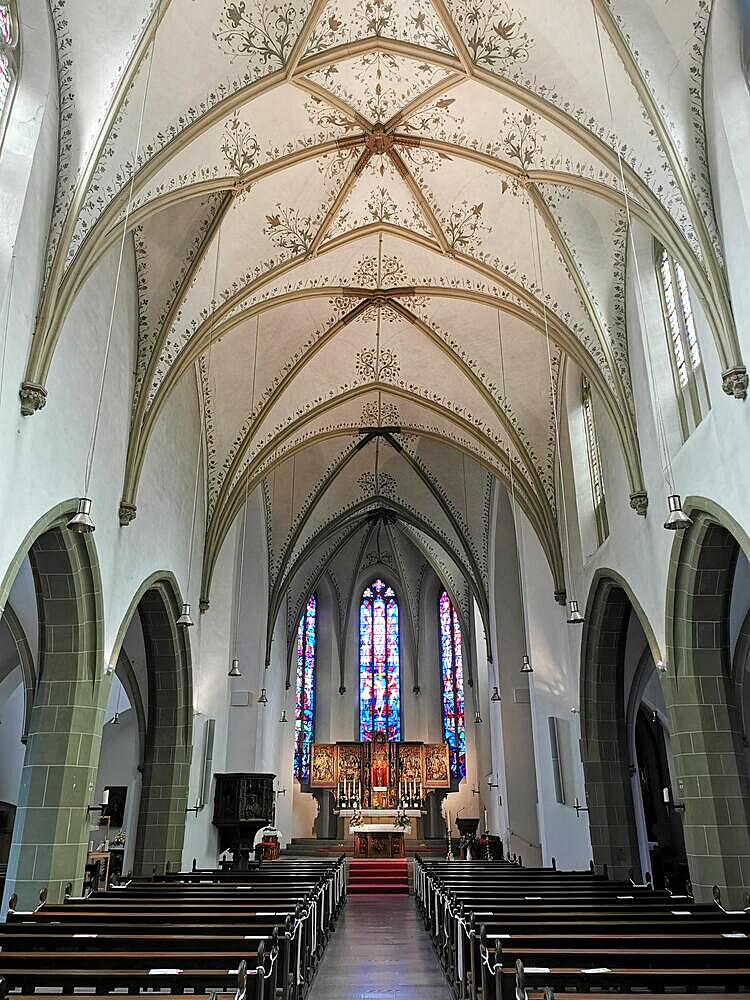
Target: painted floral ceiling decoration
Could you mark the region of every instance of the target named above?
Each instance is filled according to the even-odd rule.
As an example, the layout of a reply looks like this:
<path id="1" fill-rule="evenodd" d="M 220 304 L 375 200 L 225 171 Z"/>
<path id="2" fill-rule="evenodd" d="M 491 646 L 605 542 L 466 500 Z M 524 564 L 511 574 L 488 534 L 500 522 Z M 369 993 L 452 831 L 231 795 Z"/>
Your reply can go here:
<path id="1" fill-rule="evenodd" d="M 59 175 L 37 331 L 21 395 L 26 414 L 43 407 L 51 358 L 77 290 L 127 230 L 138 282 L 137 362 L 121 521 L 128 524 L 136 516 L 140 469 L 165 403 L 181 380 L 196 378 L 205 417 L 206 513 L 205 598 L 218 551 L 247 495 L 262 496 L 267 515 L 270 617 L 330 566 L 330 552 L 368 537 L 379 519 L 401 533 L 390 549 L 409 545 L 450 584 L 457 603 L 487 600 L 488 483 L 512 487 L 546 554 L 557 591 L 565 588 L 555 489 L 556 440 L 553 419 L 567 365 L 585 373 L 618 438 L 625 475 L 642 512 L 643 481 L 632 402 L 625 311 L 628 217 L 677 255 L 701 296 L 725 369 L 741 368 L 708 178 L 700 85 L 712 0 L 206 0 L 135 0 L 117 6 L 88 0 L 54 0 L 60 91 Z"/>

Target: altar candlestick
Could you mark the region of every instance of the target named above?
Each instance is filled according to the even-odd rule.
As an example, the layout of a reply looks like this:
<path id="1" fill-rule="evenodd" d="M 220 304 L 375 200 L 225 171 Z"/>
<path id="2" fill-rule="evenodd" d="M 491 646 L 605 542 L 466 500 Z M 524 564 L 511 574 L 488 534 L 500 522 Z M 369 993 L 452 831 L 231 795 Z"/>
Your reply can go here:
<path id="1" fill-rule="evenodd" d="M 484 815 L 484 831 L 488 833 L 488 822 L 486 806 L 483 811 Z"/>

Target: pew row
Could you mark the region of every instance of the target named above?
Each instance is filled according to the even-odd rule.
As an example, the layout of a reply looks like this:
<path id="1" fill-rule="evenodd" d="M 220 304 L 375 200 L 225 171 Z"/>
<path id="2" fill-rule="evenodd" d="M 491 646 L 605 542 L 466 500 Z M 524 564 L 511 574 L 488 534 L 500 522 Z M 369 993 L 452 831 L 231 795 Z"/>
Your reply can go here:
<path id="1" fill-rule="evenodd" d="M 519 1000 L 557 990 L 581 996 L 602 992 L 643 992 L 650 995 L 742 993 L 750 989 L 750 915 L 744 911 L 727 913 L 717 897 L 714 904 L 696 904 L 689 892 L 677 893 L 627 881 L 615 881 L 595 872 L 560 872 L 555 869 L 526 869 L 504 862 L 449 862 L 415 858 L 415 899 L 453 992 L 461 1000 Z"/>
<path id="2" fill-rule="evenodd" d="M 6 993 L 12 997 L 54 992 L 58 995 L 80 995 L 83 990 L 100 994 L 163 991 L 176 995 L 242 994 L 241 1000 L 301 1000 L 306 994 L 346 897 L 344 856 L 338 859 L 278 866 L 269 862 L 260 870 L 242 872 L 243 882 L 204 878 L 200 882 L 138 878 L 110 892 L 96 891 L 83 898 L 67 893 L 63 904 L 50 904 L 42 892 L 39 905 L 34 911 L 19 912 L 13 899 L 4 925 L 0 925 L 0 972 Z M 241 970 L 244 985 L 236 986 Z"/>

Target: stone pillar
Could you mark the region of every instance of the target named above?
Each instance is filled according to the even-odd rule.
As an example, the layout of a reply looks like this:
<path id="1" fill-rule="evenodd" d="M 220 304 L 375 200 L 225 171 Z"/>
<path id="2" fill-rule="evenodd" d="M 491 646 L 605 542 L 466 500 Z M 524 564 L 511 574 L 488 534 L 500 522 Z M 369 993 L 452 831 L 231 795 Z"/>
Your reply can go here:
<path id="1" fill-rule="evenodd" d="M 103 718 L 111 681 L 99 660 L 100 624 L 97 618 L 98 597 L 85 540 L 60 527 L 47 532 L 35 542 L 29 554 L 37 590 L 40 625 L 40 670 L 30 721 L 6 883 L 6 898 L 17 892 L 20 908 L 32 908 L 37 902 L 40 889 L 47 888 L 50 901 L 61 901 L 67 882 L 80 892 L 88 845 L 89 818 L 86 808 L 92 801 L 99 756 Z"/>
<path id="2" fill-rule="evenodd" d="M 623 684 L 625 647 L 631 604 L 624 590 L 611 581 L 602 580 L 587 612 L 583 647 L 584 653 L 581 706 L 581 752 L 584 771 L 590 833 L 594 860 L 597 865 L 607 864 L 612 878 L 625 878 L 630 870 L 640 872 L 640 861 L 634 816 L 627 742 Z"/>
<path id="3" fill-rule="evenodd" d="M 675 554 L 668 598 L 667 634 L 671 639 L 667 671 L 663 678 L 671 730 L 671 742 L 677 778 L 677 796 L 685 807 L 683 828 L 690 871 L 696 898 L 709 902 L 714 884 L 720 888 L 725 906 L 744 906 L 750 887 L 750 830 L 748 826 L 750 800 L 746 753 L 742 743 L 742 723 L 730 673 L 728 614 L 738 545 L 732 535 L 701 512 L 696 512 L 693 527 L 686 532 Z"/>
<path id="4" fill-rule="evenodd" d="M 192 753 L 192 693 L 186 646 L 177 626 L 175 610 L 165 587 L 158 585 L 146 592 L 138 607 L 144 636 L 149 687 L 148 719 L 142 776 L 142 787 L 134 863 L 135 874 L 150 874 L 155 866 L 159 871 L 179 870 L 181 864 Z"/>

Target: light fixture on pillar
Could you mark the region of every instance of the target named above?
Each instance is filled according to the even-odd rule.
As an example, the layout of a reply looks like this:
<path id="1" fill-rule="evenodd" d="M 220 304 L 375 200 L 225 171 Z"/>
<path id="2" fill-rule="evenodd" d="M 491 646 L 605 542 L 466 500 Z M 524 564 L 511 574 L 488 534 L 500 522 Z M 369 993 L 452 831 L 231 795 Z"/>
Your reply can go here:
<path id="1" fill-rule="evenodd" d="M 284 702 L 281 714 L 279 721 L 279 724 L 284 725 L 288 723 L 287 712 L 287 706 L 288 694 L 290 687 L 289 677 L 287 674 L 287 680 L 285 685 L 284 694 Z"/>
<path id="2" fill-rule="evenodd" d="M 524 652 L 521 673 L 533 673 L 528 652 L 529 647 L 528 634 L 527 613 L 525 597 L 523 529 L 523 524 L 519 527 L 517 513 L 517 501 L 512 459 L 509 463 L 511 494 L 511 506 L 514 534 L 517 546 L 517 552 L 518 578 L 522 617 L 523 646 Z M 507 392 L 505 373 L 502 328 L 500 309 L 497 313 L 499 350 L 502 389 L 504 400 Z M 497 684 L 494 689 L 491 701 L 502 701 Z M 507 437 L 508 455 L 510 456 L 511 444 L 510 433 Z"/>
<path id="3" fill-rule="evenodd" d="M 664 529 L 675 531 L 685 530 L 693 523 L 691 518 L 683 511 L 680 494 L 673 494 L 668 497 L 668 515 L 664 525 Z"/>
<path id="4" fill-rule="evenodd" d="M 549 378 L 549 390 L 552 407 L 555 446 L 559 477 L 559 488 L 565 548 L 563 570 L 567 569 L 566 580 L 571 581 L 573 576 L 567 508 L 567 504 L 562 456 L 558 392 L 553 366 L 551 341 L 544 274 L 542 263 L 541 244 L 539 232 L 539 213 L 534 197 L 536 190 L 531 184 L 532 195 L 527 188 L 526 196 L 528 203 L 533 244 L 532 248 L 537 280 L 541 290 L 542 307 Z M 569 606 L 568 625 L 581 625 L 584 620 L 579 610 L 577 601 L 571 599 Z"/>
<path id="5" fill-rule="evenodd" d="M 580 611 L 578 603 L 575 599 L 569 602 L 569 611 L 567 621 L 568 624 L 573 625 L 582 625 L 585 620 L 583 615 Z"/>
<path id="6" fill-rule="evenodd" d="M 260 695 L 258 699 L 258 704 L 265 706 L 268 704 L 268 699 L 265 687 L 262 687 Z"/>
<path id="7" fill-rule="evenodd" d="M 105 342 L 97 402 L 85 467 L 83 495 L 79 498 L 77 512 L 67 523 L 67 528 L 76 534 L 88 534 L 96 529 L 90 514 L 92 505 L 89 493 L 96 442 L 102 408 L 107 368 L 110 351 L 125 248 L 128 235 L 128 227 L 133 201 L 135 177 L 140 155 L 140 150 L 146 104 L 149 91 L 156 44 L 156 31 L 151 43 L 145 83 L 135 144 L 132 153 L 132 165 L 127 202 L 124 217 L 108 327 Z M 156 15 L 157 31 L 160 21 L 160 12 L 161 0 L 158 0 Z"/>
<path id="8" fill-rule="evenodd" d="M 122 686 L 120 685 L 117 691 L 117 697 L 115 711 L 111 723 L 113 725 L 120 725 L 120 715 L 119 711 L 120 707 L 120 699 L 122 690 Z"/>
<path id="9" fill-rule="evenodd" d="M 248 508 L 249 470 L 245 470 L 244 505 L 240 546 L 239 573 L 238 577 L 233 641 L 234 649 L 234 655 L 228 677 L 238 677 L 242 676 L 239 666 L 238 650 L 243 579 L 244 575 L 244 558 L 246 543 Z M 250 413 L 252 418 L 254 408 L 254 401 L 256 377 L 259 328 L 259 318 L 257 316 L 254 346 L 254 355 L 251 385 Z"/>
<path id="10" fill-rule="evenodd" d="M 666 673 L 668 669 L 668 664 L 661 658 L 656 661 L 655 666 L 657 670 L 661 673 Z"/>
<path id="11" fill-rule="evenodd" d="M 181 609 L 181 613 L 176 622 L 177 626 L 183 628 L 188 628 L 194 625 L 191 615 L 191 605 L 187 602 L 182 604 Z"/>
<path id="12" fill-rule="evenodd" d="M 94 522 L 90 516 L 91 506 L 91 499 L 82 496 L 78 501 L 76 514 L 67 522 L 67 528 L 72 531 L 81 534 L 85 534 L 93 532 L 95 528 Z"/>

